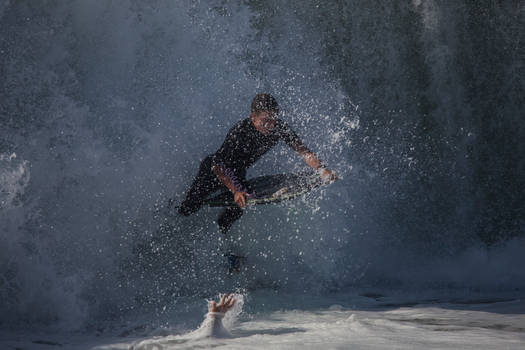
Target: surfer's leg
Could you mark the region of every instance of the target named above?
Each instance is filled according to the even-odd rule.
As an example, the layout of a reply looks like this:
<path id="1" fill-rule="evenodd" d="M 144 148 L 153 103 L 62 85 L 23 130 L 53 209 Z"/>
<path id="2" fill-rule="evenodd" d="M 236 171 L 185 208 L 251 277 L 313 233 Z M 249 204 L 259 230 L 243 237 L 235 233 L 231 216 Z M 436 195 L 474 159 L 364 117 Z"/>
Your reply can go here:
<path id="1" fill-rule="evenodd" d="M 199 210 L 202 205 L 204 198 L 210 193 L 216 190 L 221 185 L 220 183 L 211 169 L 211 157 L 207 156 L 201 163 L 198 173 L 186 195 L 186 197 L 177 211 L 183 215 L 188 216 Z"/>
<path id="2" fill-rule="evenodd" d="M 229 230 L 235 221 L 239 219 L 243 214 L 243 210 L 240 207 L 236 206 L 234 207 L 228 207 L 224 209 L 221 213 L 218 218 L 218 224 L 220 229 L 222 233 L 226 234 Z"/>
<path id="3" fill-rule="evenodd" d="M 239 219 L 243 214 L 244 210 L 237 206 L 229 207 L 224 209 L 221 213 L 218 218 L 218 224 L 221 232 L 225 234 L 227 233 L 235 221 Z M 246 174 L 246 171 L 241 171 L 238 175 L 237 179 L 245 190 L 249 192 L 253 192 L 249 185 L 245 178 Z"/>

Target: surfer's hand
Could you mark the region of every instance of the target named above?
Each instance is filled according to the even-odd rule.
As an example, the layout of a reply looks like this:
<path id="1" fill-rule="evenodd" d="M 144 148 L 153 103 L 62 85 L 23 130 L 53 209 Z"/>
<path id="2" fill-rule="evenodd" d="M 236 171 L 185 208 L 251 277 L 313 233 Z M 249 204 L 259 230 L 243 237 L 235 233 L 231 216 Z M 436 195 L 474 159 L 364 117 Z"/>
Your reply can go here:
<path id="1" fill-rule="evenodd" d="M 209 312 L 220 312 L 225 313 L 234 306 L 234 305 L 236 301 L 234 297 L 234 294 L 230 294 L 227 298 L 225 293 L 224 295 L 223 293 L 220 300 L 218 305 L 215 300 L 212 300 L 209 304 Z"/>
<path id="2" fill-rule="evenodd" d="M 234 193 L 234 200 L 237 205 L 242 208 L 246 207 L 246 198 L 248 195 L 248 193 L 240 191 L 238 191 Z"/>
<path id="3" fill-rule="evenodd" d="M 336 174 L 332 170 L 325 168 L 321 170 L 321 178 L 326 181 L 329 182 L 333 182 L 337 180 L 338 180 L 338 178 Z"/>

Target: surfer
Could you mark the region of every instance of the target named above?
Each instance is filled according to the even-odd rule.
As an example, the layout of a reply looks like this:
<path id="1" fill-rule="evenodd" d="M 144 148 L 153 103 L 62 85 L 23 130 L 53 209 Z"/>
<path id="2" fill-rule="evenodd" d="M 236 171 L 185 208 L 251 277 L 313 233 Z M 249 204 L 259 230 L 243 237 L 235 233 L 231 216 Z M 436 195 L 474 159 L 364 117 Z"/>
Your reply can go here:
<path id="1" fill-rule="evenodd" d="M 278 118 L 279 108 L 277 101 L 270 94 L 260 93 L 255 96 L 251 105 L 251 112 L 249 117 L 238 122 L 229 131 L 222 145 L 216 153 L 208 156 L 201 162 L 198 173 L 186 195 L 185 199 L 177 211 L 181 214 L 187 216 L 199 210 L 206 196 L 224 186 L 230 190 L 238 207 L 226 207 L 220 215 L 217 222 L 222 233 L 227 233 L 234 222 L 242 216 L 246 201 L 250 194 L 245 178 L 247 169 L 281 140 L 282 140 L 302 157 L 310 167 L 320 172 L 322 177 L 332 181 L 337 179 L 335 173 L 322 164 L 318 157 L 306 147 L 298 136 L 285 122 Z"/>

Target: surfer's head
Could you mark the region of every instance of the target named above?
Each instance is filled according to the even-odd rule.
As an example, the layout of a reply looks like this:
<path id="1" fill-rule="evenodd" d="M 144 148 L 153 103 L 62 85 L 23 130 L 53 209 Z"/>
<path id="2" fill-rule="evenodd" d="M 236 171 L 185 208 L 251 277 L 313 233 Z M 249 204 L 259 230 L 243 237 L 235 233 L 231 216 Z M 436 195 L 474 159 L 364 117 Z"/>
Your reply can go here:
<path id="1" fill-rule="evenodd" d="M 251 112 L 250 116 L 254 125 L 258 131 L 264 134 L 267 134 L 271 132 L 275 126 L 277 118 L 279 111 L 279 107 L 277 102 L 274 97 L 269 94 L 265 93 L 260 93 L 255 96 L 252 102 L 251 107 Z"/>
<path id="2" fill-rule="evenodd" d="M 276 100 L 272 95 L 265 93 L 258 93 L 254 98 L 251 105 L 251 113 L 258 113 L 263 111 L 273 113 L 276 117 L 279 112 L 279 108 L 278 104 Z"/>

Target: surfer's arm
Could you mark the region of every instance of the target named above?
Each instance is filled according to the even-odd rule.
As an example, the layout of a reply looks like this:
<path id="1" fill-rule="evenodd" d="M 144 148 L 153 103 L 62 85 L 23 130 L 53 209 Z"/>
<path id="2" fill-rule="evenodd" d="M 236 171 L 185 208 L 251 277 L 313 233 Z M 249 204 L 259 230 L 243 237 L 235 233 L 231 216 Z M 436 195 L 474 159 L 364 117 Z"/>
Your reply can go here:
<path id="1" fill-rule="evenodd" d="M 308 150 L 304 152 L 298 152 L 303 158 L 308 165 L 315 170 L 320 174 L 322 178 L 328 179 L 329 182 L 335 181 L 338 179 L 337 175 L 330 169 L 329 169 L 323 164 L 321 162 L 317 156 L 312 152 Z"/>
<path id="2" fill-rule="evenodd" d="M 298 151 L 299 155 L 303 158 L 308 165 L 319 173 L 321 177 L 329 179 L 329 181 L 334 181 L 338 179 L 337 175 L 331 170 L 326 167 L 313 152 L 308 150 L 303 152 Z"/>
<path id="3" fill-rule="evenodd" d="M 316 170 L 323 168 L 326 168 L 320 161 L 318 157 L 311 151 L 306 146 L 302 141 L 300 137 L 288 126 L 288 124 L 280 120 L 277 126 L 278 132 L 280 133 L 280 137 L 284 140 L 285 143 L 301 156 L 310 167 Z"/>
<path id="4" fill-rule="evenodd" d="M 289 146 L 301 156 L 305 161 L 307 165 L 308 165 L 315 170 L 327 169 L 325 168 L 327 167 L 323 165 L 319 159 L 316 154 L 315 154 L 306 147 L 299 138 L 296 138 L 293 143 L 290 143 Z"/>
<path id="5" fill-rule="evenodd" d="M 234 194 L 235 194 L 236 190 L 235 186 L 232 181 L 226 174 L 226 168 L 220 165 L 216 164 L 212 166 L 212 169 L 215 174 L 220 181 Z"/>
<path id="6" fill-rule="evenodd" d="M 319 159 L 314 153 L 309 150 L 303 145 L 304 148 L 296 149 L 296 151 L 305 161 L 307 165 L 308 165 L 315 170 L 326 168 L 324 165 L 322 165 Z"/>
<path id="7" fill-rule="evenodd" d="M 247 193 L 236 188 L 236 187 L 232 180 L 226 173 L 226 168 L 221 165 L 216 164 L 212 166 L 212 170 L 220 181 L 231 191 L 234 196 L 234 201 L 241 207 L 246 207 L 246 201 L 245 197 Z"/>
<path id="8" fill-rule="evenodd" d="M 331 180 L 329 181 L 334 181 L 338 179 L 337 175 L 331 170 L 326 167 L 320 160 L 315 153 L 311 151 L 303 144 L 301 140 L 297 138 L 294 143 L 290 144 L 290 147 L 296 151 L 305 161 L 308 166 L 319 172 L 322 177 Z"/>

